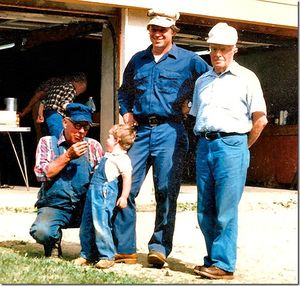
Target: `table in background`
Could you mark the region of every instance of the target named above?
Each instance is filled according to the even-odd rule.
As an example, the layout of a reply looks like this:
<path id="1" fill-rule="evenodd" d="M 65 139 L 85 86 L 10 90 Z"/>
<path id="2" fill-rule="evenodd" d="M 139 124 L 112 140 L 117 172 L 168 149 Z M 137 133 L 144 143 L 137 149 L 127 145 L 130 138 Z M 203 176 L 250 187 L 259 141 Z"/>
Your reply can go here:
<path id="1" fill-rule="evenodd" d="M 30 132 L 32 128 L 28 127 L 22 127 L 12 126 L 0 125 L 0 132 L 9 134 L 8 135 L 11 143 L 11 145 L 14 151 L 19 167 L 25 183 L 27 190 L 29 190 L 29 184 L 27 170 L 25 153 L 24 148 L 22 133 L 25 132 Z M 11 133 L 19 133 L 20 139 L 21 150 L 23 167 L 20 160 L 20 159 L 16 150 L 14 142 L 12 138 Z"/>

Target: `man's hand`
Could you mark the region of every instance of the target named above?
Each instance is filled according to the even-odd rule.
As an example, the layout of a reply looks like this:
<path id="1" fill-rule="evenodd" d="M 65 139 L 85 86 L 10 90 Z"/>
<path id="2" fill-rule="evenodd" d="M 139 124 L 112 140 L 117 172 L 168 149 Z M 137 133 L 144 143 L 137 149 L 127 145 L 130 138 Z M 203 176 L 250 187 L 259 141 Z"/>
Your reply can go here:
<path id="1" fill-rule="evenodd" d="M 135 119 L 134 118 L 133 113 L 127 112 L 129 113 L 125 113 L 123 116 L 123 120 L 125 124 L 132 125 L 134 126 L 138 124 L 137 123 Z"/>
<path id="2" fill-rule="evenodd" d="M 82 141 L 80 142 L 74 143 L 68 150 L 53 161 L 49 163 L 48 167 L 47 178 L 51 178 L 58 174 L 70 161 L 77 158 L 81 156 L 86 152 L 87 152 L 88 147 L 88 143 L 86 141 Z"/>
<path id="3" fill-rule="evenodd" d="M 38 115 L 36 119 L 36 123 L 43 123 L 44 121 L 44 116 L 42 115 Z"/>
<path id="4" fill-rule="evenodd" d="M 86 141 L 82 141 L 80 142 L 75 143 L 67 150 L 66 155 L 71 159 L 69 160 L 75 159 L 81 156 L 85 153 L 86 153 L 88 148 L 88 143 Z"/>
<path id="5" fill-rule="evenodd" d="M 190 103 L 188 99 L 186 100 L 182 103 L 182 113 L 184 118 L 187 118 L 188 114 L 190 110 L 190 106 L 191 108 Z"/>

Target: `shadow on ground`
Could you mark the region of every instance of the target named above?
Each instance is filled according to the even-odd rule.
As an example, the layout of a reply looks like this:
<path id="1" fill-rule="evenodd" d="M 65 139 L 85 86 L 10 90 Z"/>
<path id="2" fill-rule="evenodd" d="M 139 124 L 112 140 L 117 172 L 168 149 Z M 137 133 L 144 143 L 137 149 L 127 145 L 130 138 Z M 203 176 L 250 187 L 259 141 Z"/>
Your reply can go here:
<path id="1" fill-rule="evenodd" d="M 43 258 L 44 256 L 44 250 L 42 245 L 41 244 L 28 242 L 17 240 L 12 240 L 10 241 L 1 241 L 0 243 L 0 247 L 7 248 L 8 248 L 22 255 L 29 257 Z M 62 242 L 63 255 L 63 259 L 66 260 L 72 260 L 78 257 L 80 250 L 80 245 L 77 243 Z"/>
<path id="2" fill-rule="evenodd" d="M 34 258 L 44 258 L 44 250 L 42 245 L 37 243 L 26 242 L 21 240 L 10 240 L 6 241 L 0 241 L 0 247 L 7 248 L 13 251 L 18 253 L 23 256 Z M 63 260 L 71 261 L 79 256 L 80 250 L 80 243 L 63 242 L 62 244 L 63 256 Z M 185 262 L 178 259 L 172 258 L 168 258 L 168 268 L 173 271 L 176 271 L 188 274 L 193 274 L 193 270 L 192 266 Z M 141 265 L 144 268 L 151 268 L 147 261 L 147 253 L 138 253 L 138 259 L 137 263 Z"/>

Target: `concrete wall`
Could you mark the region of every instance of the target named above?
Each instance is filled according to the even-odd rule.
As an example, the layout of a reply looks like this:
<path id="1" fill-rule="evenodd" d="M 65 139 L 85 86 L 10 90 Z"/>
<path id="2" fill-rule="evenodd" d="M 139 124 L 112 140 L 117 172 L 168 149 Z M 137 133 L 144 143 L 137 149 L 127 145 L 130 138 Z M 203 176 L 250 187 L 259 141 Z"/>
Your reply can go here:
<path id="1" fill-rule="evenodd" d="M 121 79 L 122 77 L 123 71 L 125 67 L 130 59 L 135 53 L 148 47 L 151 43 L 149 38 L 149 34 L 146 27 L 149 20 L 144 10 L 128 9 L 122 9 L 121 32 L 121 36 L 122 42 L 120 47 L 121 61 Z"/>

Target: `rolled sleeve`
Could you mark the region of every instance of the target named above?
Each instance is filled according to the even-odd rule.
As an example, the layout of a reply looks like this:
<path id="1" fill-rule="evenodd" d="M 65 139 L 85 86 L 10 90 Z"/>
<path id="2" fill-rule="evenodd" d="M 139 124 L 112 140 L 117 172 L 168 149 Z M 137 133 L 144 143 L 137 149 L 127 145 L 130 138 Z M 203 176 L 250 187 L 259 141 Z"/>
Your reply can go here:
<path id="1" fill-rule="evenodd" d="M 51 143 L 50 136 L 46 136 L 41 138 L 38 144 L 36 151 L 36 162 L 34 168 L 34 172 L 38 181 L 42 182 L 50 180 L 46 175 L 48 173 L 49 163 L 54 160 L 54 154 L 52 150 L 51 149 Z"/>

